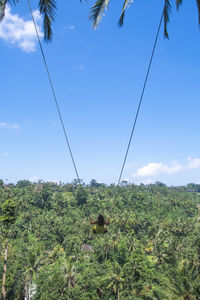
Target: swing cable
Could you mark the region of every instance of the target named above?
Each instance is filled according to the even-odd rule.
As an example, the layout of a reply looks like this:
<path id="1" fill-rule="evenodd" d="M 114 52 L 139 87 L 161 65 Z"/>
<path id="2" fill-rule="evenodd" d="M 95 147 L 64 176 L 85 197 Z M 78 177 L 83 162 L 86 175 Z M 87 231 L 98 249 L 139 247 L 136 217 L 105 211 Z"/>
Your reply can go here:
<path id="1" fill-rule="evenodd" d="M 159 35 L 162 22 L 164 14 L 165 14 L 166 7 L 164 4 L 164 9 L 163 9 L 161 18 L 159 24 L 156 36 L 153 47 L 152 52 L 149 63 L 142 90 L 139 103 L 137 109 L 133 125 L 127 148 L 123 162 L 120 174 L 118 181 L 118 185 L 120 184 L 121 180 L 121 179 L 125 165 L 129 150 L 132 140 L 136 125 L 142 102 L 148 79 L 152 63 L 156 47 Z"/>
<path id="2" fill-rule="evenodd" d="M 47 74 L 49 82 L 52 92 L 53 96 L 56 106 L 59 117 L 63 131 L 67 146 L 73 165 L 73 166 L 75 170 L 76 176 L 78 180 L 79 184 L 81 184 L 81 181 L 78 172 L 76 164 L 74 158 L 71 148 L 67 133 L 65 127 L 61 113 L 59 105 L 57 99 L 55 91 L 52 80 L 50 74 L 46 58 L 44 52 L 39 35 L 36 23 L 34 18 L 33 13 L 30 2 L 30 0 L 27 0 L 31 15 L 38 41 L 39 46 L 41 51 L 41 53 L 45 67 Z"/>

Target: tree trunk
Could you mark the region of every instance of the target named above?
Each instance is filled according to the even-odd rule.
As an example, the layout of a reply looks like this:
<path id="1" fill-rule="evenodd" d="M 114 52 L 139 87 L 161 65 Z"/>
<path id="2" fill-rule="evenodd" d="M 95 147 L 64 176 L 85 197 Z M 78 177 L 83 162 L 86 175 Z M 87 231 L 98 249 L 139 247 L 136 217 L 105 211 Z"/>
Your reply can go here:
<path id="1" fill-rule="evenodd" d="M 6 276 L 7 264 L 8 248 L 8 240 L 7 238 L 5 246 L 4 259 L 3 277 L 2 280 L 2 300 L 6 300 L 6 291 L 5 287 L 6 281 Z"/>

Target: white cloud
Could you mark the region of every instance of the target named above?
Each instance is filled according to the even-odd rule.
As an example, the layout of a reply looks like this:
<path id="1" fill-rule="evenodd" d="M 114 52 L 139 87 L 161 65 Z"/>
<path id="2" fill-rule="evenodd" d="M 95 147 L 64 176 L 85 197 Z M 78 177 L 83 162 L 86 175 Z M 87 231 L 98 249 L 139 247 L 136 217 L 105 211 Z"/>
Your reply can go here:
<path id="1" fill-rule="evenodd" d="M 75 28 L 75 26 L 73 25 L 69 25 L 67 26 L 68 30 L 74 30 Z"/>
<path id="2" fill-rule="evenodd" d="M 5 128 L 6 127 L 6 123 L 5 122 L 1 122 L 0 124 L 0 128 Z"/>
<path id="3" fill-rule="evenodd" d="M 21 128 L 22 127 L 18 124 L 17 123 L 11 124 L 4 122 L 0 122 L 0 128 L 10 129 L 17 130 Z"/>
<path id="4" fill-rule="evenodd" d="M 154 180 L 150 179 L 148 179 L 141 182 L 145 184 L 146 184 L 146 185 L 154 183 Z"/>
<path id="5" fill-rule="evenodd" d="M 77 67 L 81 70 L 85 67 L 84 64 L 81 64 Z"/>
<path id="6" fill-rule="evenodd" d="M 182 171 L 187 170 L 200 168 L 200 160 L 199 158 L 191 159 L 193 158 L 188 158 L 188 163 L 185 165 L 178 164 L 178 162 L 174 161 L 173 161 L 171 165 L 167 165 L 162 163 L 151 162 L 144 166 L 137 169 L 137 171 L 133 174 L 131 175 L 135 178 L 140 177 L 155 176 L 163 173 L 168 174 L 173 174 Z"/>
<path id="7" fill-rule="evenodd" d="M 28 52 L 32 52 L 36 50 L 37 41 L 37 37 L 35 31 L 34 25 L 33 24 L 32 19 L 27 21 L 20 17 L 16 14 L 12 14 L 9 6 L 8 5 L 5 12 L 5 16 L 3 20 L 0 24 L 0 38 L 9 43 L 10 44 L 15 45 L 22 49 L 23 51 Z M 38 10 L 37 10 L 33 12 L 33 13 L 37 26 L 38 32 L 40 37 L 43 35 L 41 29 L 41 19 L 42 21 L 40 14 Z"/>
<path id="8" fill-rule="evenodd" d="M 137 172 L 133 174 L 133 177 L 142 177 L 151 176 L 155 176 L 161 173 L 167 173 L 171 174 L 181 170 L 182 168 L 182 166 L 177 164 L 171 165 L 172 166 L 165 165 L 161 163 L 158 163 L 152 162 L 148 164 L 147 165 L 140 168 L 138 168 Z"/>
<path id="9" fill-rule="evenodd" d="M 27 119 L 26 118 L 25 122 L 27 126 L 31 126 L 31 122 Z"/>
<path id="10" fill-rule="evenodd" d="M 46 182 L 52 183 L 58 185 L 62 184 L 61 183 L 60 181 L 54 180 L 47 180 Z"/>
<path id="11" fill-rule="evenodd" d="M 39 180 L 40 179 L 36 176 L 33 177 L 28 179 L 30 182 L 35 182 Z"/>
<path id="12" fill-rule="evenodd" d="M 190 169 L 195 169 L 200 167 L 200 159 L 196 158 L 197 159 L 193 159 L 189 157 L 188 159 L 188 163 L 189 162 L 187 166 L 189 170 Z"/>
<path id="13" fill-rule="evenodd" d="M 8 156 L 10 154 L 7 152 L 3 152 L 2 155 L 4 156 Z"/>
<path id="14" fill-rule="evenodd" d="M 130 169 L 131 168 L 132 169 L 138 166 L 138 162 L 136 161 L 135 161 L 131 163 L 127 163 L 125 167 L 126 169 Z"/>
<path id="15" fill-rule="evenodd" d="M 9 128 L 12 129 L 19 129 L 20 127 L 20 125 L 18 124 L 12 124 L 14 125 L 9 125 Z"/>
<path id="16" fill-rule="evenodd" d="M 80 70 L 80 71 L 84 69 L 85 65 L 83 64 L 81 64 L 79 65 L 75 67 L 74 66 L 74 70 Z"/>

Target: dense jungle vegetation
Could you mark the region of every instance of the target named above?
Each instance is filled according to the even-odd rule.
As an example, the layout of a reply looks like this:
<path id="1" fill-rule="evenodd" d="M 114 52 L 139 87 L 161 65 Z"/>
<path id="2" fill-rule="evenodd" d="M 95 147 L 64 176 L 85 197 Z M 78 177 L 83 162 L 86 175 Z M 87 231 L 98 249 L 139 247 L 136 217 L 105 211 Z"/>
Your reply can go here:
<path id="1" fill-rule="evenodd" d="M 100 299 L 109 300 L 116 299 L 133 300 L 170 299 L 175 300 L 200 299 L 200 224 L 198 220 L 200 213 L 200 185 L 190 184 L 184 187 L 169 187 L 159 182 L 153 185 L 136 185 L 123 182 L 120 186 L 100 184 L 93 179 L 89 185 L 78 185 L 76 180 L 70 184 L 60 184 L 40 182 L 32 183 L 25 181 L 20 181 L 15 185 L 11 184 L 6 185 L 0 180 L 0 281 L 3 286 L 3 299 L 16 300 L 28 299 L 39 300 L 93 300 Z M 110 216 L 111 220 L 107 234 L 94 235 L 89 220 L 90 214 L 95 220 L 100 212 L 106 217 Z M 3 285 L 3 268 L 7 265 L 6 279 Z M 7 264 L 4 259 L 7 248 Z"/>

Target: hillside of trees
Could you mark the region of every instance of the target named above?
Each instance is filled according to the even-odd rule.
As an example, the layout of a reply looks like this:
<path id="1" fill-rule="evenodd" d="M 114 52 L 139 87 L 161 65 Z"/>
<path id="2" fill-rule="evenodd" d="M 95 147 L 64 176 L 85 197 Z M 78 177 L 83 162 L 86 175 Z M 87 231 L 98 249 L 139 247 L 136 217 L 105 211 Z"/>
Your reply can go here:
<path id="1" fill-rule="evenodd" d="M 23 179 L 15 185 L 11 184 L 6 185 L 0 180 L 0 285 L 2 292 L 2 299 L 15 300 L 94 300 L 99 299 L 110 300 L 115 299 L 138 300 L 142 299 L 151 300 L 157 299 L 186 300 L 200 299 L 200 185 L 192 184 L 179 187 L 168 187 L 164 184 L 159 182 L 148 185 L 136 185 L 123 182 L 120 186 L 100 184 L 93 179 L 89 185 L 79 185 L 76 180 L 70 184 L 59 184 L 44 182 L 32 183 Z M 110 215 L 111 221 L 106 234 L 98 235 L 93 234 L 89 219 L 90 214 L 95 220 L 101 212 L 106 218 Z"/>

